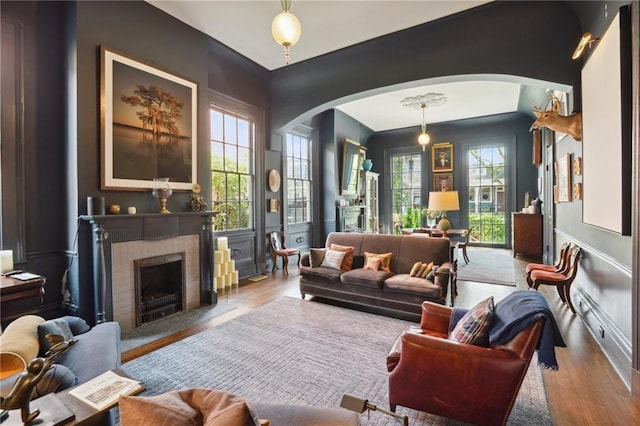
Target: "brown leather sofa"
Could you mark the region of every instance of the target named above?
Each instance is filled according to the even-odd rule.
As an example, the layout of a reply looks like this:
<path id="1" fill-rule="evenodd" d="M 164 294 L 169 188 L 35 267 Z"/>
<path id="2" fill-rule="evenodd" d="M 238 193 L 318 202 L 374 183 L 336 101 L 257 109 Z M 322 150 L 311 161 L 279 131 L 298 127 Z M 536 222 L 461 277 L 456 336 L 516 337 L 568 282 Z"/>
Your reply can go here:
<path id="1" fill-rule="evenodd" d="M 452 308 L 425 302 L 420 325 L 405 331 L 396 341 L 387 358 L 387 368 L 389 372 L 389 402 L 392 412 L 398 405 L 478 425 L 502 425 L 506 424 L 521 385 L 540 337 L 545 320 L 538 320 L 522 331 L 506 344 L 484 347 L 447 340 Z"/>
<path id="2" fill-rule="evenodd" d="M 426 300 L 445 305 L 452 277 L 453 266 L 450 262 L 450 243 L 448 239 L 419 236 L 402 236 L 379 234 L 332 232 L 327 237 L 324 247 L 328 248 L 333 244 L 354 247 L 354 256 L 353 267 L 349 272 L 326 267 L 311 267 L 308 253 L 303 255 L 301 261 L 299 287 L 303 300 L 307 294 L 345 302 L 365 307 L 373 307 L 388 315 L 416 321 L 420 319 L 422 302 Z M 390 268 L 392 272 L 363 270 L 365 252 L 376 253 L 392 253 Z M 412 266 L 417 262 L 432 262 L 439 267 L 432 279 L 418 278 L 409 276 Z"/>

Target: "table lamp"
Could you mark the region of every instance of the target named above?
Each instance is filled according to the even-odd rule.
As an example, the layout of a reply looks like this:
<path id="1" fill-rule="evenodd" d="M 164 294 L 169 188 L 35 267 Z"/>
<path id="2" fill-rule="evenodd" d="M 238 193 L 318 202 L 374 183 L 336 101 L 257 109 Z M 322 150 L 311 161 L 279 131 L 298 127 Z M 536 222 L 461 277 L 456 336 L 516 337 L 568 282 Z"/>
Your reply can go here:
<path id="1" fill-rule="evenodd" d="M 458 191 L 433 191 L 429 192 L 428 209 L 431 210 L 441 211 L 441 218 L 437 225 L 438 228 L 443 232 L 451 228 L 451 223 L 447 218 L 446 211 L 455 211 L 459 210 L 459 204 Z"/>

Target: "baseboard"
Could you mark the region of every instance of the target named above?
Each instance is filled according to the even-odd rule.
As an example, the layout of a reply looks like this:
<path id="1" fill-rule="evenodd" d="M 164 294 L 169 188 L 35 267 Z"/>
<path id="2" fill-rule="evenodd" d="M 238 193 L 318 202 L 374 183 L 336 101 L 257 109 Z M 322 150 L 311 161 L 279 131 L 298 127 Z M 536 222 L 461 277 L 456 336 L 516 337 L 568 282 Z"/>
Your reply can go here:
<path id="1" fill-rule="evenodd" d="M 577 292 L 573 299 L 574 305 L 587 328 L 627 387 L 631 390 L 632 378 L 631 374 L 632 370 L 631 354 L 632 354 L 631 342 L 626 338 L 618 326 L 609 317 L 592 298 L 579 287 L 574 287 L 572 291 Z"/>

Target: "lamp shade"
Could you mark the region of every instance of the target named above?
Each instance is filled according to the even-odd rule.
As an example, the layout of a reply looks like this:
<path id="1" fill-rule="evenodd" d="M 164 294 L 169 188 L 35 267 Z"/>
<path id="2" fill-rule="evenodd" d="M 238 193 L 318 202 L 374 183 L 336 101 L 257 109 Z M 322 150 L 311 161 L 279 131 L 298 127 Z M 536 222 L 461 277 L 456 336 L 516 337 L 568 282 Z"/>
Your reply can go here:
<path id="1" fill-rule="evenodd" d="M 297 17 L 290 12 L 286 11 L 283 11 L 274 18 L 272 22 L 272 33 L 273 37 L 277 43 L 285 47 L 289 47 L 295 45 L 301 37 L 301 25 Z"/>
<path id="2" fill-rule="evenodd" d="M 458 191 L 432 191 L 429 193 L 428 208 L 429 210 L 444 211 L 454 211 L 459 210 L 459 204 Z"/>

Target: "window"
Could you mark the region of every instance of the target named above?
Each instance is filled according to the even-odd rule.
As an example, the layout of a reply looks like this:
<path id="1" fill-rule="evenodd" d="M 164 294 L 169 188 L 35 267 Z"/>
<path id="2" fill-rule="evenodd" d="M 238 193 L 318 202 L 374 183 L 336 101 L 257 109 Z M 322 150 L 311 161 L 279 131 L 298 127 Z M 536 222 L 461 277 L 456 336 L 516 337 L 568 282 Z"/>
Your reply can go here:
<path id="1" fill-rule="evenodd" d="M 287 200 L 287 218 L 288 224 L 297 224 L 311 222 L 311 142 L 310 138 L 293 133 L 289 133 L 286 140 Z"/>
<path id="2" fill-rule="evenodd" d="M 212 195 L 212 211 L 220 212 L 214 219 L 214 231 L 223 231 L 247 229 L 253 228 L 254 224 L 253 215 L 255 199 L 254 194 L 254 167 L 255 123 L 249 118 L 227 110 L 211 107 L 210 111 L 211 143 Z"/>
<path id="3" fill-rule="evenodd" d="M 403 155 L 395 155 L 391 156 L 391 185 L 393 228 L 396 229 L 398 226 L 408 228 L 421 227 L 421 217 L 422 219 L 420 202 L 421 188 L 421 177 L 422 171 L 420 154 L 407 154 Z"/>
<path id="4" fill-rule="evenodd" d="M 506 216 L 505 211 L 506 166 L 505 161 L 505 149 L 503 145 L 468 149 L 468 155 L 469 227 L 474 229 L 474 233 L 480 243 L 499 244 L 506 244 L 505 229 Z"/>

